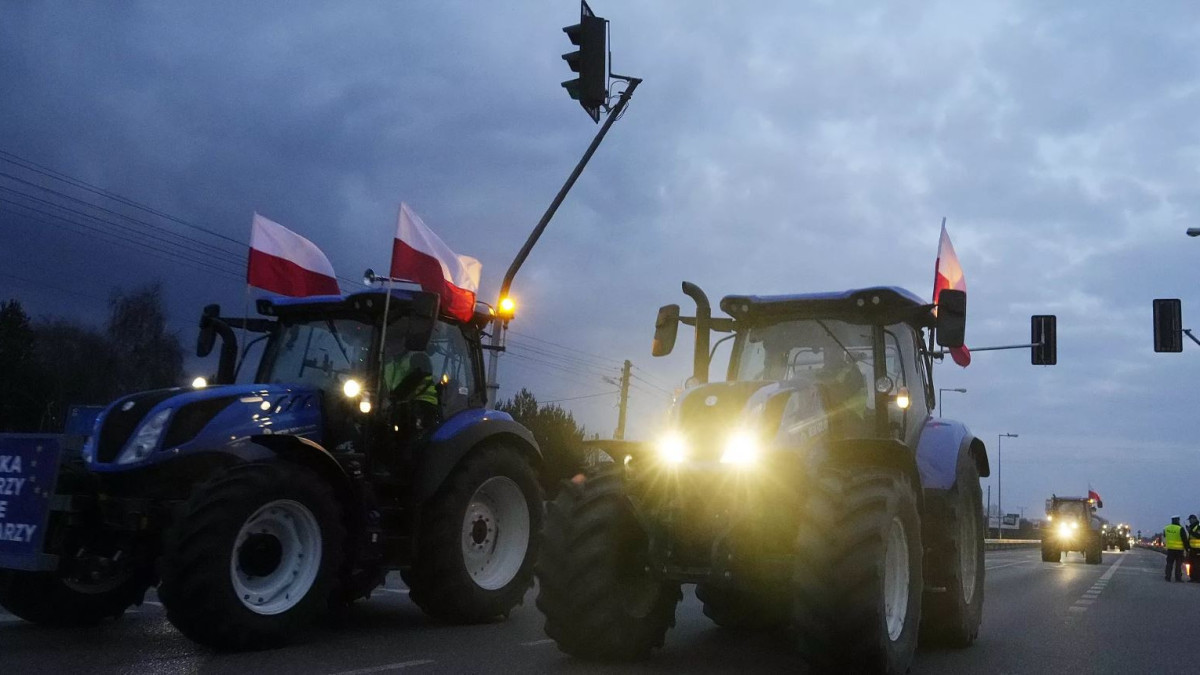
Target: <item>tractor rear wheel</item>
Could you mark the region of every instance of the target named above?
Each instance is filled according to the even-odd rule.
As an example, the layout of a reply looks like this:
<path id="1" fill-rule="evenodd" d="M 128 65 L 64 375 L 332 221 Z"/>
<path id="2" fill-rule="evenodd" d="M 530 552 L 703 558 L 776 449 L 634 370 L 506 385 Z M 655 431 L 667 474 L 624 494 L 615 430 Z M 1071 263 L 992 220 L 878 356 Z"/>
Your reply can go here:
<path id="1" fill-rule="evenodd" d="M 935 580 L 944 590 L 938 593 L 926 593 L 922 610 L 922 638 L 952 647 L 967 647 L 977 638 L 981 624 L 985 576 L 983 528 L 980 515 L 983 511 L 978 469 L 971 457 L 963 457 L 958 463 L 956 483 L 947 496 L 946 518 L 938 523 L 945 531 L 938 533 L 926 532 L 926 540 L 933 539 L 944 544 L 932 558 L 926 557 L 926 578 Z M 935 523 L 925 523 L 929 529 Z"/>
<path id="2" fill-rule="evenodd" d="M 923 547 L 915 487 L 909 477 L 897 469 L 867 466 L 850 469 L 827 469 L 816 475 L 807 487 L 796 544 L 793 616 L 802 658 L 816 672 L 857 672 L 906 673 L 911 664 L 917 644 L 922 607 L 923 585 Z"/>
<path id="3" fill-rule="evenodd" d="M 477 623 L 507 616 L 513 607 L 521 603 L 532 582 L 543 512 L 542 493 L 532 467 L 523 453 L 507 445 L 493 445 L 474 452 L 455 470 L 423 510 L 416 565 L 401 574 L 410 589 L 410 599 L 430 616 L 449 623 Z"/>
<path id="4" fill-rule="evenodd" d="M 239 465 L 223 471 L 196 489 L 183 508 L 183 512 L 166 533 L 159 594 L 171 623 L 194 641 L 219 649 L 256 649 L 276 646 L 299 638 L 327 608 L 341 570 L 345 532 L 341 508 L 329 483 L 304 467 L 280 461 Z"/>
<path id="5" fill-rule="evenodd" d="M 545 617 L 545 630 L 563 652 L 580 658 L 610 661 L 630 661 L 645 658 L 653 648 L 663 645 L 665 633 L 675 622 L 675 608 L 681 597 L 679 585 L 654 577 L 649 566 L 649 542 L 625 495 L 620 469 L 600 469 L 581 483 L 565 482 L 554 501 L 549 504 L 541 558 L 538 565 L 539 592 L 537 605 Z"/>
<path id="6" fill-rule="evenodd" d="M 1085 563 L 1091 565 L 1097 565 L 1101 563 L 1102 555 L 1101 546 L 1097 543 L 1088 545 L 1084 552 L 1085 558 Z"/>

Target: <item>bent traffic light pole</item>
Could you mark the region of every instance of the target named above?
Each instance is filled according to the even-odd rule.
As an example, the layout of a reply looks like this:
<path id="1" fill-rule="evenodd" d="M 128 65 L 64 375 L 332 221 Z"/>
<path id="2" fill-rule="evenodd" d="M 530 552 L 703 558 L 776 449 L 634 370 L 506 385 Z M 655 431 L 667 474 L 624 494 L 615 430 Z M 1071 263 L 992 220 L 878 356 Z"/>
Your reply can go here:
<path id="1" fill-rule="evenodd" d="M 499 295 L 501 301 L 508 296 L 514 278 L 570 190 L 573 186 L 612 125 L 621 115 L 635 90 L 642 80 L 634 77 L 623 78 L 615 75 L 612 77 L 626 80 L 629 84 L 621 93 L 617 104 L 610 110 L 606 119 L 589 146 L 545 212 L 512 262 L 503 279 Z M 487 387 L 491 395 L 498 389 L 497 378 L 497 352 L 503 350 L 503 341 L 502 334 L 506 329 L 507 321 L 498 320 L 492 336 L 491 355 L 489 362 Z"/>

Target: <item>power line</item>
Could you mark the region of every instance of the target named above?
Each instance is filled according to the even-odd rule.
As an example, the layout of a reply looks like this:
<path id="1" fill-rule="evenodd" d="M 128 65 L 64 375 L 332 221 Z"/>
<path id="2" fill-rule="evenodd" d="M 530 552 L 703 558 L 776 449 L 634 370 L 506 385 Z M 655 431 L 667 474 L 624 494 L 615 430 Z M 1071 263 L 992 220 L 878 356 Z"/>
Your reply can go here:
<path id="1" fill-rule="evenodd" d="M 531 340 L 569 351 L 578 353 L 598 360 L 602 362 L 614 364 L 615 369 L 620 367 L 620 361 L 609 357 L 600 356 L 600 355 L 539 338 L 510 329 L 509 333 L 515 335 Z"/>
<path id="2" fill-rule="evenodd" d="M 121 245 L 107 237 L 113 237 L 119 240 L 144 249 L 159 258 L 170 261 L 179 261 L 194 268 L 217 273 L 229 278 L 244 282 L 244 277 L 235 272 L 209 261 L 194 259 L 180 254 L 180 252 L 156 247 L 146 242 L 137 240 L 71 220 L 58 215 L 0 197 L 0 202 L 14 205 L 54 219 L 63 224 L 98 233 L 100 241 L 119 246 Z M 57 224 L 32 215 L 0 207 L 2 211 L 52 227 Z M 73 234 L 84 234 L 74 230 Z"/>
<path id="3" fill-rule="evenodd" d="M 586 363 L 560 357 L 551 353 L 541 351 L 517 344 L 509 343 L 507 351 L 513 354 L 533 355 L 539 357 L 543 360 L 600 376 L 612 376 L 615 371 L 606 369 L 600 369 L 594 366 L 591 366 Z"/>
<path id="4" fill-rule="evenodd" d="M 609 396 L 620 392 L 615 391 L 606 391 L 586 395 L 576 396 L 564 398 L 554 399 L 538 402 L 541 403 L 546 404 L 593 398 L 603 396 Z"/>
<path id="5" fill-rule="evenodd" d="M 249 244 L 208 228 L 192 223 L 178 217 L 133 200 L 82 180 L 47 167 L 4 150 L 0 148 L 0 160 L 20 167 L 26 170 L 73 186 L 91 193 L 95 194 L 232 243 L 242 249 L 249 249 Z M 239 255 L 228 250 L 186 235 L 164 229 L 158 226 L 80 199 L 8 174 L 0 174 L 11 179 L 88 206 L 146 226 L 156 231 L 187 240 L 195 244 L 207 247 L 226 254 Z M 359 279 L 337 276 L 337 279 L 353 287 L 365 287 Z M 37 198 L 17 191 L 11 191 L 36 201 Z M 44 202 L 54 207 L 69 210 L 61 205 Z M 150 234 L 135 230 L 141 235 L 154 237 Z M 104 221 L 119 228 L 120 224 Z M 79 214 L 93 218 L 97 218 L 89 214 Z M 183 245 L 171 241 L 178 246 Z"/>
<path id="6" fill-rule="evenodd" d="M 635 374 L 631 375 L 631 377 L 636 380 L 640 381 L 648 386 L 661 392 L 668 395 L 673 395 L 673 392 L 658 386 L 655 384 Z"/>
<path id="7" fill-rule="evenodd" d="M 648 378 L 665 387 L 669 387 L 672 386 L 670 382 L 648 371 L 644 368 L 634 365 L 634 369 L 640 372 Z"/>

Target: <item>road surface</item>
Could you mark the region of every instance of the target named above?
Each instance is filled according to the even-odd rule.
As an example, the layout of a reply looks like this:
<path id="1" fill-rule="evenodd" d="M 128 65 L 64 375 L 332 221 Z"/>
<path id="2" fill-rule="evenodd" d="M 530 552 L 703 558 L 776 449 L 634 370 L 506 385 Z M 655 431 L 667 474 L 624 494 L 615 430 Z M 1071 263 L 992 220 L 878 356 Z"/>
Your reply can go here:
<path id="1" fill-rule="evenodd" d="M 97 628 L 57 630 L 35 627 L 0 612 L 0 673 L 231 674 L 274 672 L 322 675 L 366 675 L 374 673 L 709 673 L 796 672 L 795 661 L 785 636 L 737 635 L 713 626 L 705 617 L 690 588 L 677 612 L 677 626 L 650 660 L 630 666 L 609 666 L 580 662 L 563 655 L 544 635 L 532 592 L 507 622 L 463 627 L 434 625 L 408 599 L 404 587 L 390 580 L 387 589 L 356 605 L 345 619 L 319 629 L 307 643 L 271 651 L 245 654 L 219 654 L 194 645 L 171 628 L 152 592 L 145 605 Z M 1069 554 L 1065 563 L 1041 563 L 1037 549 L 988 552 L 984 627 L 978 643 L 966 650 L 920 650 L 913 673 L 1195 673 L 1184 661 L 1163 661 L 1163 654 L 1183 654 L 1183 642 L 1196 640 L 1200 611 L 1200 584 L 1163 582 L 1164 556 L 1147 550 L 1105 554 L 1101 566 L 1086 566 L 1078 554 Z"/>

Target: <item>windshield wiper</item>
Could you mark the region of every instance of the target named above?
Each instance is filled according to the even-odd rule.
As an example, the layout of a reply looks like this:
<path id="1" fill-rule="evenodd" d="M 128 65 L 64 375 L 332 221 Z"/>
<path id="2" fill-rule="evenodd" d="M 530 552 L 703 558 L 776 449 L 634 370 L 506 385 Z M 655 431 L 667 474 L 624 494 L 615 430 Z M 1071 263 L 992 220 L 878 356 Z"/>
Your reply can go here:
<path id="1" fill-rule="evenodd" d="M 353 367 L 353 365 L 341 340 L 339 332 L 335 325 L 331 319 L 325 319 L 326 322 L 330 329 L 331 333 L 335 339 L 337 345 L 348 365 Z"/>

